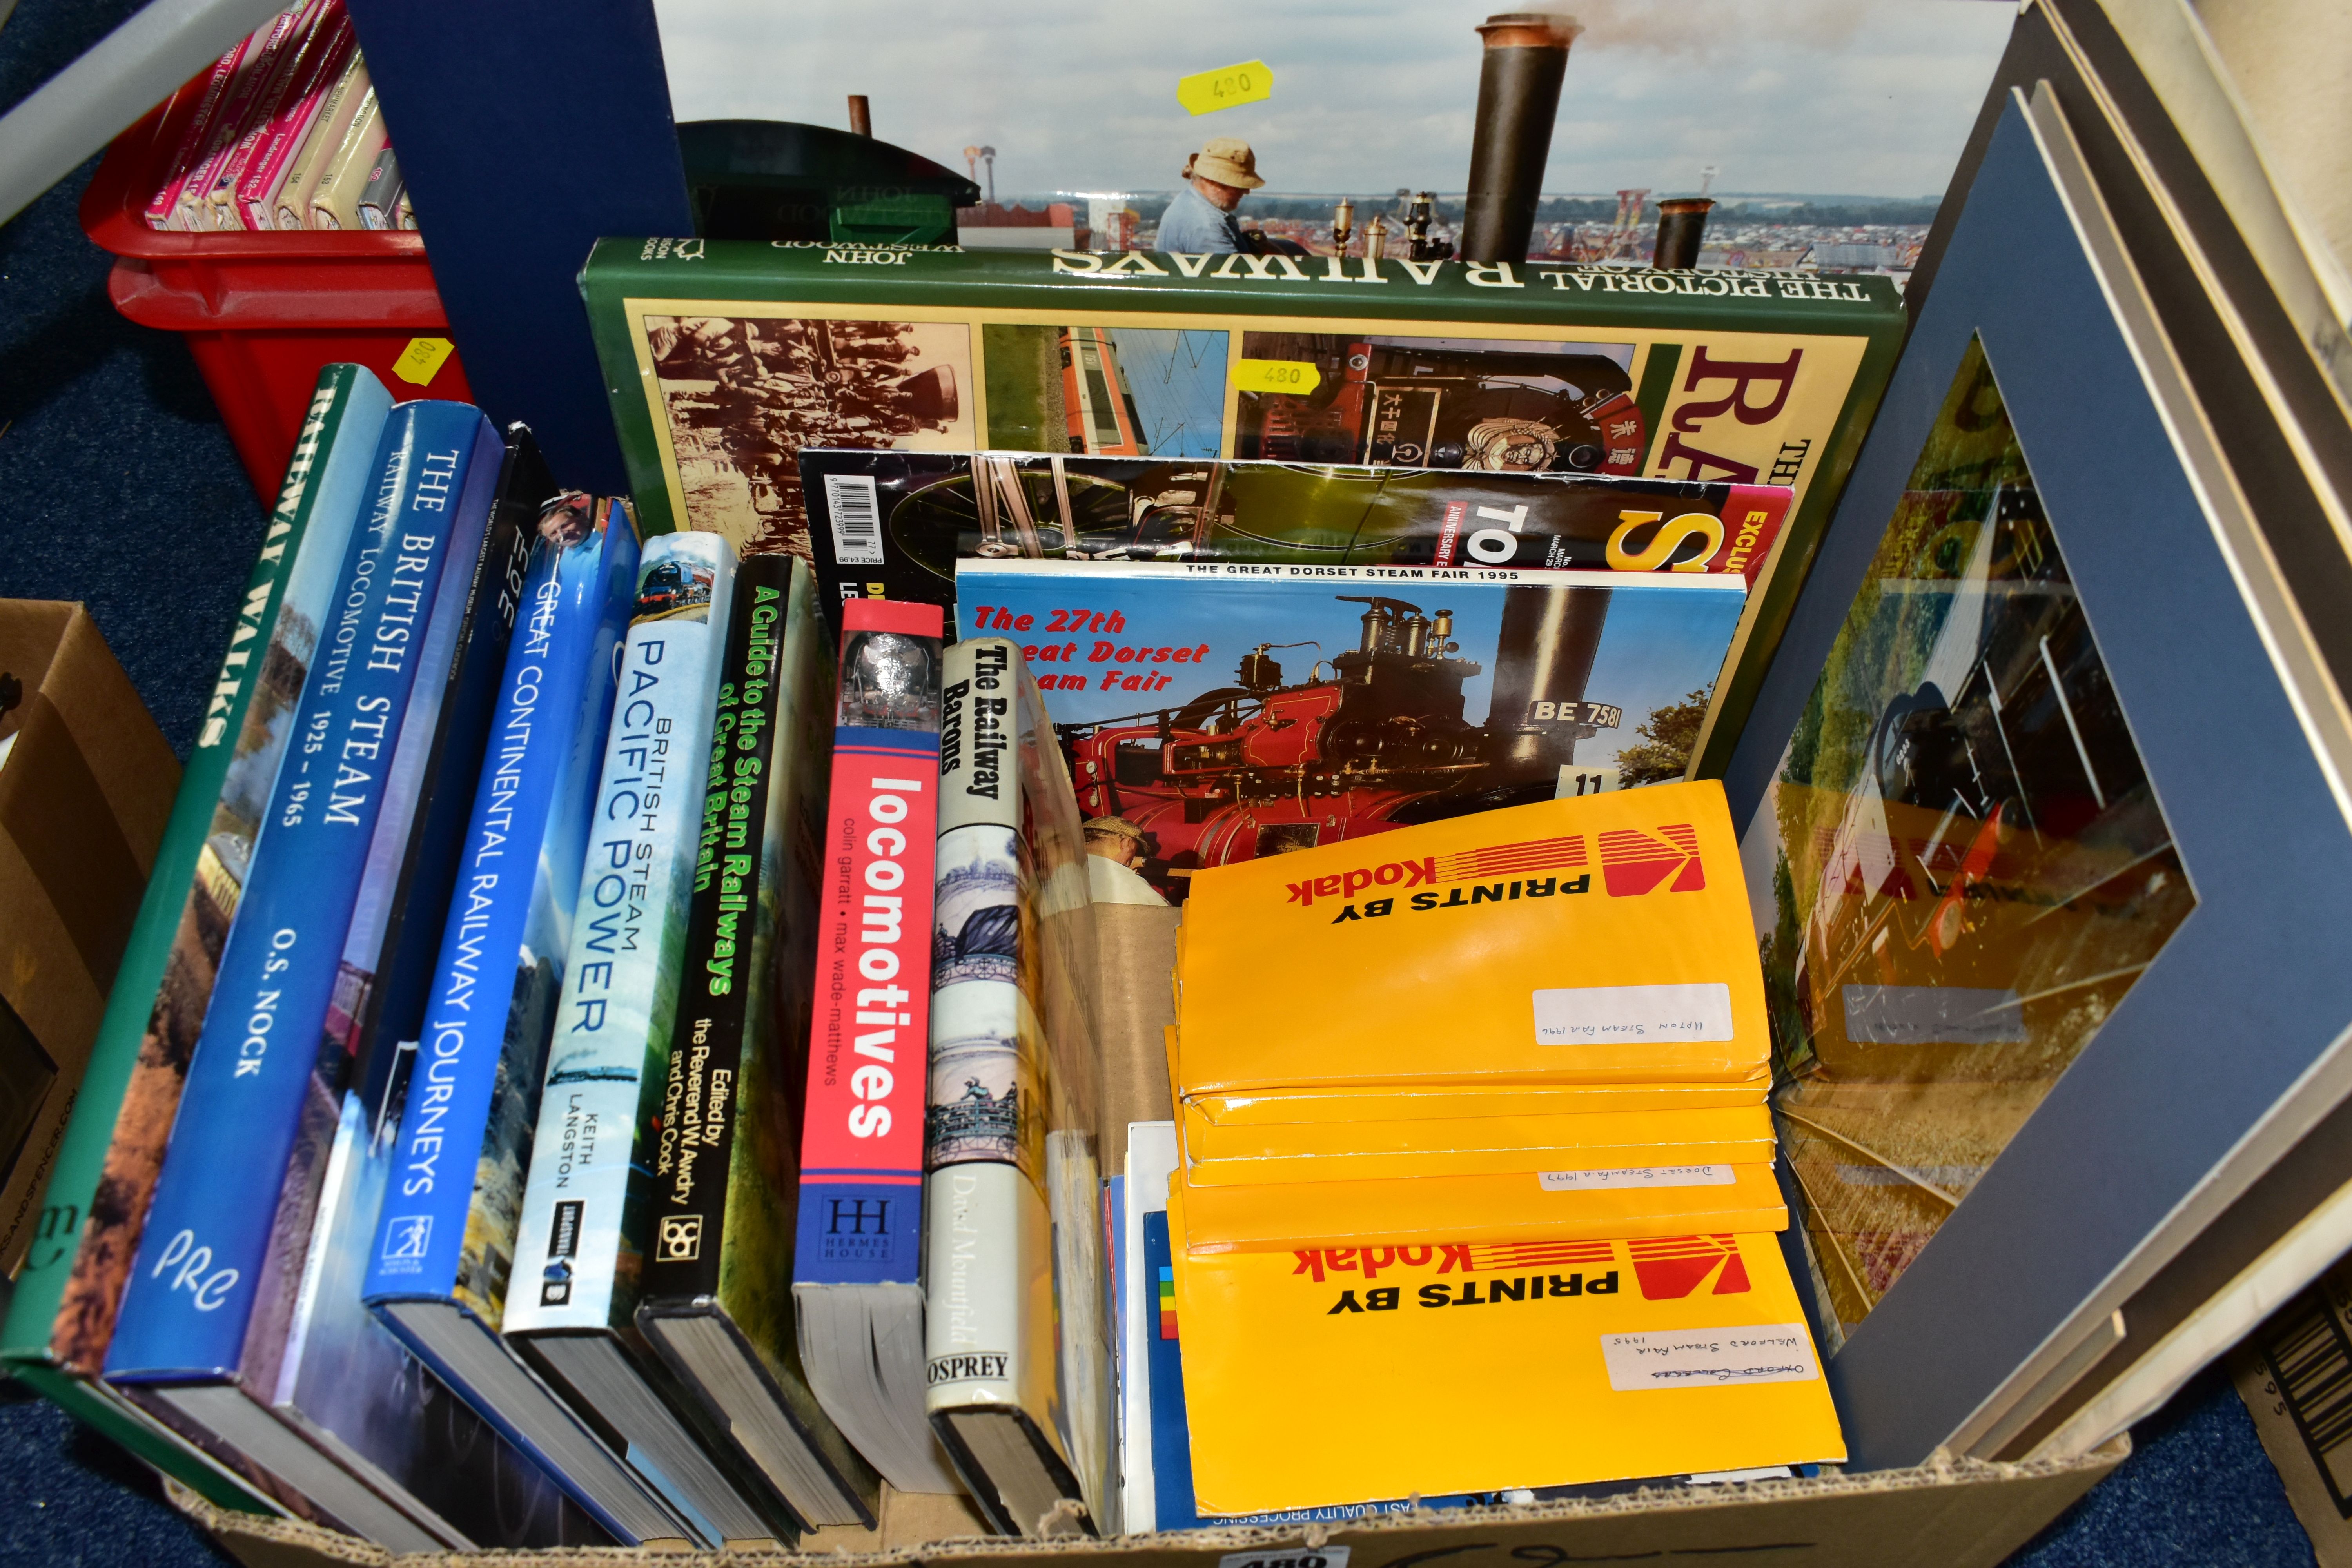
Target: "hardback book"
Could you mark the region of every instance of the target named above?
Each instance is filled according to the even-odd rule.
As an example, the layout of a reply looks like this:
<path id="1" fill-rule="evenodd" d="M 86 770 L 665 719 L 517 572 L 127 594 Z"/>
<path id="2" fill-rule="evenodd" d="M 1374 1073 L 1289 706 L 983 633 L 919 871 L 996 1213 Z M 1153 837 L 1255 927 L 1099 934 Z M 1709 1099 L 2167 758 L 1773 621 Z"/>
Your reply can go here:
<path id="1" fill-rule="evenodd" d="M 16 1280 L 0 1354 L 10 1373 L 215 1501 L 237 1508 L 261 1506 L 232 1473 L 97 1381 L 220 956 L 319 637 L 342 584 L 339 574 L 363 510 L 391 397 L 369 371 L 341 363 L 322 369 L 233 627 L 46 1192 L 39 1230 Z"/>
<path id="2" fill-rule="evenodd" d="M 387 134 L 373 86 L 364 92 L 341 141 L 323 165 L 310 198 L 306 226 L 323 230 L 355 230 L 362 227 L 356 205 L 373 168 L 374 160 L 387 143 Z"/>
<path id="3" fill-rule="evenodd" d="M 955 562 L 965 558 L 1224 562 L 1308 567 L 1342 565 L 1734 573 L 1752 585 L 1763 573 L 1792 499 L 1788 487 L 1578 473 L 1042 454 L 805 448 L 799 455 L 812 553 L 829 616 L 849 598 L 878 595 L 940 604 L 953 618 Z"/>
<path id="4" fill-rule="evenodd" d="M 1054 562 L 1005 558 L 958 562 L 960 635 L 1012 637 L 1042 689 L 1087 816 L 1122 818 L 1138 851 L 1129 896 L 1181 901 L 1200 871 L 1457 816 L 1555 798 L 1562 771 L 1600 773 L 1612 789 L 1682 777 L 1690 764 L 1689 732 L 1716 701 L 1744 607 L 1738 574 L 1339 567 L 1292 570 L 1245 563 Z"/>
<path id="5" fill-rule="evenodd" d="M 598 516 L 588 497 L 557 492 L 527 430 L 514 426 L 498 506 L 514 516 L 526 570 L 520 583 L 501 583 L 519 605 L 469 821 L 459 842 L 455 895 L 441 889 L 450 919 L 431 928 L 443 951 L 430 989 L 397 1019 L 390 1050 L 372 1049 L 361 1078 L 344 1093 L 276 1405 L 282 1419 L 439 1532 L 484 1546 L 597 1543 L 610 1539 L 533 1461 L 455 1395 L 366 1309 L 362 1286 L 378 1252 L 378 1215 L 385 1195 L 438 1179 L 459 1192 L 520 1185 L 520 1156 L 509 1147 L 513 1113 L 499 1100 L 486 1120 L 474 1106 L 474 1161 L 453 1154 L 467 1144 L 451 1107 L 467 1031 L 478 1014 L 492 1019 L 493 1095 L 513 1096 L 498 1054 L 509 1030 L 545 1029 L 554 998 L 539 964 L 520 963 L 504 992 L 495 972 L 479 991 L 447 984 L 448 949 L 469 954 L 481 979 L 484 910 L 544 923 L 567 919 L 571 901 L 549 868 L 545 822 L 554 816 L 572 823 L 568 864 L 576 871 L 584 834 L 585 802 L 563 785 L 601 749 L 600 703 L 610 709 L 610 658 L 634 581 L 635 535 L 625 514 Z M 444 1240 L 452 1252 L 467 1244 L 467 1209 L 461 1194 Z M 459 1456 L 478 1454 L 498 1487 L 487 1492 Z M 402 1140 L 404 1107 L 415 1108 L 414 1143 Z M 513 1045 L 524 1055 L 543 1047 L 543 1037 Z M 470 798 L 452 782 L 436 799 Z"/>
<path id="6" fill-rule="evenodd" d="M 215 168 L 210 188 L 205 195 L 200 219 L 215 231 L 237 231 L 246 227 L 246 216 L 237 195 L 268 140 L 271 129 L 288 110 L 302 79 L 316 64 L 318 53 L 328 42 L 320 25 L 329 0 L 306 0 L 293 13 L 293 28 L 273 59 L 268 76 L 249 104 L 236 141 Z"/>
<path id="7" fill-rule="evenodd" d="M 982 1516 L 1006 1534 L 1118 1533 L 1112 1454 L 1116 1435 L 1097 1119 L 1102 1096 L 1092 1021 L 1093 930 L 1076 797 L 1036 687 L 1018 649 L 1002 637 L 961 640 L 949 653 L 940 772 L 940 891 L 933 933 L 930 1096 L 927 1131 L 926 1414 Z"/>
<path id="8" fill-rule="evenodd" d="M 181 89 L 174 96 L 173 117 L 180 120 L 181 129 L 166 175 L 150 197 L 143 216 L 152 229 L 167 230 L 176 226 L 178 199 L 184 180 L 207 150 L 212 133 L 252 39 L 239 38 L 199 80 Z"/>
<path id="9" fill-rule="evenodd" d="M 625 1542 L 696 1542 L 698 1531 L 616 1447 L 621 1432 L 586 1425 L 500 1335 L 536 1328 L 599 1335 L 627 1322 L 641 1259 L 624 1221 L 632 1124 L 641 1071 L 665 1046 L 683 939 L 683 889 L 693 842 L 683 826 L 700 805 L 703 763 L 731 599 L 732 551 L 715 536 L 674 532 L 647 541 L 640 557 L 630 623 L 616 671 L 614 715 L 604 742 L 522 1202 L 509 1288 L 499 1317 L 488 1321 L 460 1299 L 383 1299 L 375 1306 L 382 1318 L 482 1416 L 549 1467 L 580 1502 Z M 649 1414 L 632 1428 L 672 1441 L 666 1425 Z M 683 1450 L 660 1447 L 639 1457 L 658 1468 L 665 1451 L 684 1469 Z"/>
<path id="10" fill-rule="evenodd" d="M 1656 272 L 1573 264 L 1044 251 L 651 238 L 605 238 L 592 253 L 582 281 L 634 489 L 649 525 L 719 529 L 744 550 L 810 550 L 797 454 L 803 446 L 954 452 L 984 448 L 1182 458 L 1590 473 L 1789 486 L 1794 496 L 1714 724 L 1698 751 L 1717 763 L 1737 733 L 1876 405 L 1906 327 L 1896 289 L 1880 278 Z"/>
<path id="11" fill-rule="evenodd" d="M 330 101 L 356 51 L 350 18 L 339 0 L 331 0 L 320 12 L 301 66 L 284 101 L 237 183 L 236 196 L 239 223 L 247 229 L 268 230 L 276 226 L 276 206 L 281 187 L 288 184 L 296 156 Z"/>
<path id="12" fill-rule="evenodd" d="M 312 669 L 219 971 L 107 1361 L 108 1381 L 263 1482 L 289 1509 L 377 1540 L 432 1540 L 415 1521 L 279 1424 L 272 1408 L 296 1321 L 312 1226 L 346 1085 L 399 1038 L 410 946 L 436 947 L 461 814 L 436 808 L 437 767 L 471 776 L 513 610 L 507 559 L 516 528 L 492 526 L 504 445 L 477 408 L 420 402 L 395 410 L 385 426 L 369 511 L 344 565 L 345 592 Z"/>
<path id="13" fill-rule="evenodd" d="M 1841 1461 L 1846 1449 L 1806 1317 L 1781 1250 L 1772 1235 L 1710 1233 L 1651 1238 L 1380 1246 L 1202 1256 L 1185 1245 L 1189 1196 L 1173 1189 L 1167 1219 L 1193 1491 L 1201 1511 L 1218 1515 L 1316 1508 L 1428 1493 L 1482 1492 Z M 1421 1374 L 1311 1444 L 1267 1444 L 1264 1412 L 1288 1407 L 1368 1356 Z"/>
<path id="14" fill-rule="evenodd" d="M 281 56 L 296 34 L 305 2 L 299 0 L 273 17 L 266 32 L 257 31 L 247 39 L 208 127 L 204 151 L 182 177 L 169 226 L 174 230 L 207 232 L 212 226 L 211 192 L 225 163 L 233 156 L 256 111 L 257 102 L 274 78 Z"/>
<path id="15" fill-rule="evenodd" d="M 397 203 L 402 185 L 396 153 L 388 145 L 379 153 L 358 200 L 357 212 L 362 227 L 373 230 L 392 228 L 396 221 Z"/>
<path id="16" fill-rule="evenodd" d="M 828 711 L 821 700 L 824 644 L 806 563 L 765 556 L 742 563 L 712 739 L 675 1016 L 666 1064 L 650 1058 L 638 1108 L 639 1190 L 648 1237 L 635 1323 L 659 1361 L 808 1527 L 877 1524 L 877 1479 L 816 1399 L 801 1363 L 793 1291 L 798 1127 L 816 958 Z"/>
<path id="17" fill-rule="evenodd" d="M 925 1420 L 921 1226 L 936 834 L 941 813 L 941 614 L 934 605 L 863 598 L 837 608 L 846 626 L 839 645 L 829 798 L 824 819 L 824 919 L 813 963 L 814 988 L 793 1279 L 803 1367 L 821 1404 L 864 1457 L 899 1491 L 959 1490 Z"/>
<path id="18" fill-rule="evenodd" d="M 371 101 L 372 88 L 363 58 L 355 47 L 324 95 L 319 110 L 273 195 L 274 229 L 297 230 L 310 226 L 311 202 L 319 184 L 363 102 Z"/>

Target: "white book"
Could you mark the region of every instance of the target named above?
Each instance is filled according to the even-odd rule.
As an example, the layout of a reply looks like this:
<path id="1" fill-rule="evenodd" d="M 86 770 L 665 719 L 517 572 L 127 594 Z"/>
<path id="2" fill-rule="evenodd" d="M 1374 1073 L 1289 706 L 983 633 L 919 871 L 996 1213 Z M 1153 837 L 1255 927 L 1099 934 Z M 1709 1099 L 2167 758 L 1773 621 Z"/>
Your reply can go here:
<path id="1" fill-rule="evenodd" d="M 1166 1211 L 1170 1181 L 1179 1163 L 1173 1121 L 1130 1123 L 1122 1184 L 1119 1237 L 1120 1429 L 1119 1439 L 1122 1516 L 1129 1531 L 1150 1530 L 1157 1516 L 1149 1358 L 1157 1298 L 1146 1277 L 1144 1215 Z"/>

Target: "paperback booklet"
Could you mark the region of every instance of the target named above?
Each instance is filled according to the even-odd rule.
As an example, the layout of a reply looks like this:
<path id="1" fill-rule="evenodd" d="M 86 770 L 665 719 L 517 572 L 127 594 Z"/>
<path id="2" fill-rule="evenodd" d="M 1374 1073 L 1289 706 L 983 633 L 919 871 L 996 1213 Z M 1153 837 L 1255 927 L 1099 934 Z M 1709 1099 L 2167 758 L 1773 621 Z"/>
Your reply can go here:
<path id="1" fill-rule="evenodd" d="M 1770 557 L 1791 498 L 1786 486 L 1502 469 L 1318 466 L 1267 460 L 1234 462 L 1157 458 L 810 448 L 799 456 L 810 519 L 809 539 L 829 616 L 847 598 L 876 595 L 940 604 L 953 619 L 955 562 L 964 558 L 1251 563 L 1308 569 L 1339 565 L 1536 568 L 1733 574 L 1753 586 Z"/>
<path id="2" fill-rule="evenodd" d="M 743 562 L 709 759 L 677 1006 L 666 1062 L 650 1059 L 639 1102 L 639 1190 L 652 1249 L 644 1268 L 635 1321 L 650 1347 L 703 1412 L 811 1528 L 878 1523 L 876 1477 L 817 1401 L 801 1363 L 792 1288 L 798 1118 L 817 935 L 820 781 L 827 760 L 822 637 L 807 564 L 773 555 Z"/>
<path id="3" fill-rule="evenodd" d="M 13 1374 L 218 1504 L 248 1509 L 261 1506 L 231 1473 L 97 1381 L 215 971 L 298 704 L 362 504 L 391 399 L 378 380 L 356 364 L 322 369 L 245 593 L 45 1195 L 39 1232 L 15 1282 L 1 1352 Z"/>
<path id="4" fill-rule="evenodd" d="M 1101 1074 L 1085 980 L 1094 975 L 1093 925 L 1076 801 L 1034 682 L 1016 648 L 1000 637 L 961 640 L 949 652 L 940 773 L 940 921 L 933 928 L 930 1095 L 927 1131 L 927 1413 L 981 1512 L 1006 1534 L 1119 1531 L 1111 1454 L 1116 1430 L 1104 1272 L 1097 1128 Z"/>
<path id="5" fill-rule="evenodd" d="M 824 818 L 824 918 L 813 959 L 814 993 L 808 1063 L 793 1279 L 802 1363 L 820 1402 L 870 1464 L 901 1491 L 958 1490 L 923 1417 L 922 1184 L 935 840 L 940 816 L 942 616 L 935 605 L 863 598 L 843 605 L 829 797 Z"/>
<path id="6" fill-rule="evenodd" d="M 1876 405 L 1906 327 L 1896 289 L 1885 279 L 1658 272 L 1540 259 L 1509 262 L 1040 250 L 607 237 L 593 250 L 581 280 L 634 489 L 650 526 L 717 529 L 745 552 L 810 550 L 798 452 L 810 446 L 947 453 L 988 449 L 1378 467 L 1585 473 L 1788 486 L 1794 499 L 1715 726 L 1700 752 L 1718 768 L 1746 714 Z"/>
<path id="7" fill-rule="evenodd" d="M 961 635 L 1010 635 L 1036 675 L 1087 816 L 1120 817 L 1138 837 L 1141 874 L 1161 898 L 1181 902 L 1196 870 L 1360 837 L 1407 825 L 1554 798 L 1563 773 L 1596 775 L 1610 789 L 1683 777 L 1694 721 L 1710 706 L 1743 605 L 1737 574 L 1330 567 L 1302 574 L 1250 565 L 965 560 L 957 563 Z"/>
<path id="8" fill-rule="evenodd" d="M 329 1465 L 294 1475 L 257 1449 L 281 1430 L 266 1414 L 296 1296 L 326 1151 L 318 1133 L 321 1109 L 328 1139 L 396 888 L 416 846 L 410 819 L 427 783 L 447 681 L 456 665 L 503 446 L 471 405 L 415 402 L 393 412 L 379 446 L 372 506 L 344 561 L 342 597 L 307 684 L 219 971 L 105 1367 L 109 1380 L 201 1439 L 242 1458 L 291 1507 L 329 1516 L 370 1538 L 406 1532 L 412 1523 Z"/>
<path id="9" fill-rule="evenodd" d="M 674 533 L 649 541 L 640 556 L 632 616 L 616 672 L 614 714 L 604 744 L 524 1194 L 510 1288 L 496 1327 L 455 1295 L 441 1299 L 387 1294 L 374 1303 L 384 1321 L 487 1420 L 548 1467 L 583 1508 L 626 1543 L 694 1541 L 701 1532 L 644 1468 L 666 1453 L 683 1475 L 694 1445 L 646 1447 L 633 1466 L 535 1376 L 499 1336 L 539 1328 L 602 1333 L 626 1323 L 639 1262 L 622 1216 L 628 1192 L 628 1149 L 640 1072 L 665 1049 L 682 937 L 682 887 L 692 842 L 681 825 L 701 802 L 701 771 L 731 594 L 732 552 L 714 536 Z M 661 1419 L 651 1415 L 639 1430 L 672 1438 Z M 378 1247 L 401 1245 L 387 1218 Z"/>

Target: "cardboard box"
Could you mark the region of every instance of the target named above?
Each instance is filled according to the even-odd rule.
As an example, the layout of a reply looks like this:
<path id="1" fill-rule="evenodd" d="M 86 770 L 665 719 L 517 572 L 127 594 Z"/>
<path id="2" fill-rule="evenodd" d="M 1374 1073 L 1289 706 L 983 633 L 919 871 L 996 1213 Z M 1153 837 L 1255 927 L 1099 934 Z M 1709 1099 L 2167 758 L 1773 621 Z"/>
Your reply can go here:
<path id="1" fill-rule="evenodd" d="M 886 1495 L 880 1531 L 824 1531 L 798 1552 L 725 1554 L 725 1563 L 823 1563 L 832 1568 L 983 1562 L 1003 1568 L 1073 1568 L 1095 1561 L 1128 1568 L 1404 1568 L 1443 1558 L 1447 1568 L 1559 1568 L 1572 1563 L 1694 1559 L 1805 1563 L 1808 1568 L 1994 1568 L 2128 1456 L 2127 1436 L 2074 1460 L 2000 1464 L 1964 1460 L 1896 1471 L 1679 1488 L 1605 1499 L 1390 1516 L 1346 1526 L 1226 1529 L 1131 1536 L 1103 1542 L 983 1538 L 958 1499 Z M 171 1499 L 247 1568 L 389 1567 L 395 1560 L 381 1548 L 309 1525 L 220 1510 L 170 1482 Z M 721 1563 L 721 1555 L 597 1549 L 506 1554 L 500 1561 L 533 1568 L 593 1568 L 622 1563 Z M 474 1559 L 451 1554 L 398 1558 L 402 1568 L 441 1563 L 457 1568 Z"/>
<path id="2" fill-rule="evenodd" d="M 0 742 L 10 748 L 0 768 L 0 1273 L 12 1277 L 41 1224 L 40 1198 L 173 804 L 181 772 L 173 752 L 89 615 L 77 604 L 0 599 Z"/>

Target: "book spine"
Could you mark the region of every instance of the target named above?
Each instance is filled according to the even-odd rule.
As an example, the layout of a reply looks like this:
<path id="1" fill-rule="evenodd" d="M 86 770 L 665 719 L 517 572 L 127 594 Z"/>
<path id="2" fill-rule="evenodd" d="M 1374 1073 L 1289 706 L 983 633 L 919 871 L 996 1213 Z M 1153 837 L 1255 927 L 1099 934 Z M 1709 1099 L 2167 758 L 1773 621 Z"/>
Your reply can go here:
<path id="1" fill-rule="evenodd" d="M 366 1300 L 459 1295 L 493 1328 L 503 1302 L 530 1125 L 506 1133 L 493 1103 L 509 1079 L 534 1100 L 543 1067 L 571 913 L 552 868 L 573 894 L 586 836 L 586 815 L 569 806 L 601 749 L 613 705 L 612 653 L 626 620 L 637 561 L 636 541 L 625 510 L 608 504 L 603 527 L 574 542 L 562 536 L 572 509 L 554 508 L 533 549 L 489 747 L 474 796 L 455 899 L 444 931 L 384 1211 L 379 1219 L 362 1292 Z"/>
<path id="2" fill-rule="evenodd" d="M 416 676 L 419 637 L 440 581 L 480 415 L 466 405 L 414 403 L 394 411 L 379 447 L 374 497 L 341 573 L 344 588 L 293 724 L 294 742 L 272 791 L 263 833 L 220 962 L 215 999 L 197 1043 L 107 1362 L 109 1376 L 229 1375 L 236 1367 L 307 1088 L 338 977 L 340 957 L 399 738 L 395 731 Z"/>
<path id="3" fill-rule="evenodd" d="M 595 801 L 517 1241 L 514 1279 L 503 1312 L 504 1331 L 610 1327 L 632 1311 L 641 1258 L 623 1223 L 641 1076 L 666 1059 L 675 1005 L 695 841 L 688 824 L 698 814 L 735 568 L 732 549 L 712 533 L 669 532 L 646 545 Z"/>
<path id="4" fill-rule="evenodd" d="M 373 231 L 391 228 L 396 216 L 396 205 L 402 181 L 395 150 L 387 145 L 378 155 L 360 195 L 357 210 L 363 227 Z"/>
<path id="5" fill-rule="evenodd" d="M 215 171 L 211 189 L 205 195 L 205 221 L 215 231 L 236 231 L 248 226 L 236 194 L 282 113 L 288 111 L 295 84 L 320 41 L 317 21 L 327 0 L 305 0 L 246 113 L 240 135 Z"/>
<path id="6" fill-rule="evenodd" d="M 386 134 L 375 89 L 371 86 L 365 92 L 343 139 L 322 171 L 310 205 L 309 227 L 329 230 L 352 229 L 359 226 L 355 205 L 376 152 L 385 144 Z"/>
<path id="7" fill-rule="evenodd" d="M 14 1363 L 58 1361 L 74 1371 L 92 1372 L 102 1358 L 205 1002 L 253 834 L 286 744 L 291 715 L 349 544 L 391 398 L 372 374 L 354 365 L 322 370 L 238 611 L 44 1197 L 39 1229 L 16 1280 L 0 1354 Z"/>
<path id="8" fill-rule="evenodd" d="M 422 988 L 449 902 L 464 823 L 465 784 L 477 776 L 511 626 L 526 532 L 494 498 L 505 454 L 493 428 L 481 418 L 453 513 L 446 559 L 415 654 L 415 670 L 335 979 L 247 1325 L 240 1376 L 264 1397 L 276 1384 L 293 1321 L 320 1195 L 335 1143 L 341 1103 L 356 1070 L 370 1077 L 397 1052 L 413 1051 L 422 1009 L 410 998 Z"/>
<path id="9" fill-rule="evenodd" d="M 172 227 L 182 185 L 206 147 L 222 102 L 243 60 L 250 40 L 241 39 L 215 63 L 207 76 L 194 111 L 186 125 L 164 174 L 144 207 L 144 219 L 151 229 L 166 230 Z"/>
<path id="10" fill-rule="evenodd" d="M 945 1168 L 927 1177 L 926 1414 L 935 1418 L 944 1412 L 972 1405 L 1016 1405 L 1060 1442 L 1051 1226 L 1045 1197 L 1035 1184 L 1013 1165 L 971 1163 Z"/>
<path id="11" fill-rule="evenodd" d="M 268 135 L 237 186 L 236 199 L 245 227 L 268 231 L 276 226 L 275 199 L 298 151 L 317 120 L 353 50 L 352 25 L 339 0 L 323 10 L 306 49 L 305 58 L 283 110 L 271 123 Z"/>
<path id="12" fill-rule="evenodd" d="M 794 1279 L 809 1285 L 910 1282 L 919 1278 L 925 1051 L 929 1030 L 927 966 L 939 793 L 940 616 L 937 607 L 864 599 L 845 605 L 824 846 L 824 908 L 814 974 Z"/>
<path id="13" fill-rule="evenodd" d="M 202 231 L 211 228 L 209 204 L 213 185 L 226 162 L 233 155 L 255 110 L 256 100 L 272 79 L 280 52 L 294 31 L 300 6 L 279 13 L 257 44 L 248 38 L 246 55 L 228 87 L 210 132 L 205 153 L 183 182 L 170 225 L 174 229 Z"/>
<path id="14" fill-rule="evenodd" d="M 284 232 L 305 228 L 311 198 L 330 158 L 338 147 L 370 85 L 364 63 L 355 45 L 322 100 L 318 112 L 275 194 L 274 228 Z"/>

